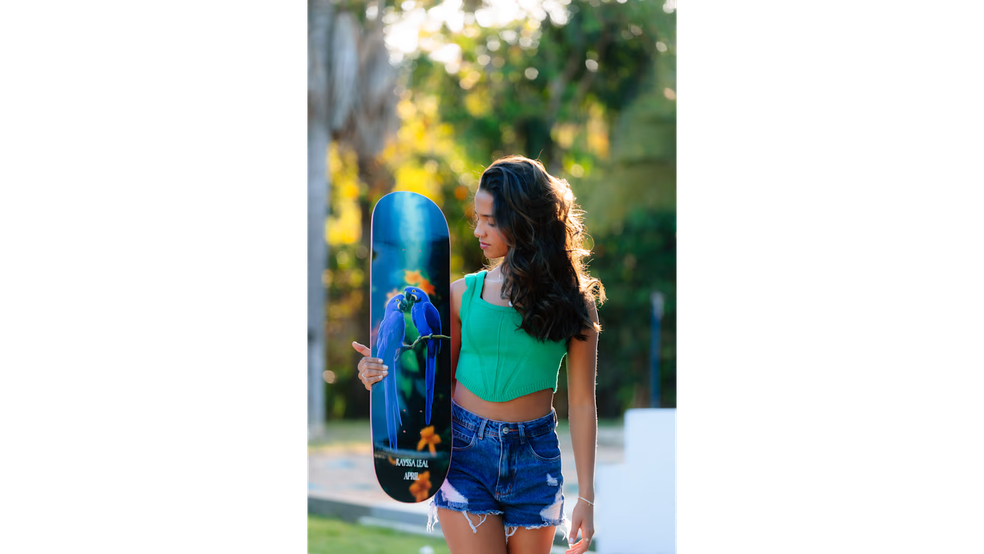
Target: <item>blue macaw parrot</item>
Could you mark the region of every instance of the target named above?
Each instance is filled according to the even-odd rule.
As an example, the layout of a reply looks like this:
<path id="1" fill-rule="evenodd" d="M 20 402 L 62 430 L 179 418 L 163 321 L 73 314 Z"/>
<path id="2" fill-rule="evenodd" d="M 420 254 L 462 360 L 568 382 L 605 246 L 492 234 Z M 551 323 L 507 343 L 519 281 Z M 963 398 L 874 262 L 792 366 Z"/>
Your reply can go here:
<path id="1" fill-rule="evenodd" d="M 424 291 L 416 287 L 408 286 L 405 290 L 405 296 L 414 300 L 411 312 L 413 323 L 420 335 L 441 334 L 441 321 L 439 313 L 435 306 L 430 302 L 429 297 Z M 439 339 L 429 339 L 426 344 L 426 382 L 427 400 L 425 406 L 425 423 L 430 424 L 436 367 L 436 357 L 440 349 L 441 343 Z"/>
<path id="2" fill-rule="evenodd" d="M 388 436 L 390 447 L 395 449 L 397 442 L 397 432 L 402 423 L 397 385 L 397 379 L 399 375 L 399 359 L 398 352 L 403 343 L 405 335 L 405 323 L 401 305 L 404 301 L 404 295 L 396 295 L 387 302 L 384 316 L 377 334 L 377 345 L 376 357 L 382 359 L 384 364 L 390 366 L 392 370 L 382 381 L 385 400 L 385 411 Z"/>

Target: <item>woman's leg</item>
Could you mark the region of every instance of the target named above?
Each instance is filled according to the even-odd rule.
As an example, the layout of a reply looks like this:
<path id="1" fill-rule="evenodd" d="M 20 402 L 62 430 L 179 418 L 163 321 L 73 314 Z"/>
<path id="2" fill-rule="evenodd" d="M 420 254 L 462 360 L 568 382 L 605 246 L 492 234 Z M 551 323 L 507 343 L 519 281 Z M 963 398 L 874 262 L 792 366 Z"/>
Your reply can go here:
<path id="1" fill-rule="evenodd" d="M 549 526 L 534 529 L 520 528 L 515 529 L 513 533 L 508 539 L 507 550 L 508 554 L 549 554 L 552 546 L 555 534 L 556 526 Z"/>
<path id="2" fill-rule="evenodd" d="M 492 514 L 479 515 L 439 508 L 438 515 L 442 531 L 452 554 L 507 554 L 502 515 Z"/>

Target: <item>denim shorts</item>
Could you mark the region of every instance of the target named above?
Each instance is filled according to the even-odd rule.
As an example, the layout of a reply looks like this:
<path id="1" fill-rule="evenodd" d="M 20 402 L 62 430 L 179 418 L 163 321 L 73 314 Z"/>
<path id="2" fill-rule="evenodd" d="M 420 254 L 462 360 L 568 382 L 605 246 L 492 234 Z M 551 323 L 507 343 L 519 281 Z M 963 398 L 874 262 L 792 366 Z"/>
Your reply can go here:
<path id="1" fill-rule="evenodd" d="M 561 454 L 556 428 L 557 420 L 556 411 L 534 420 L 522 422 L 504 422 L 486 419 L 468 411 L 452 401 L 452 453 L 448 476 L 432 501 L 429 528 L 433 527 L 437 507 L 465 513 L 473 532 L 478 532 L 467 513 L 483 516 L 478 524 L 484 523 L 485 514 L 502 514 L 508 537 L 517 527 L 534 528 L 560 525 L 566 521 L 563 510 L 563 477 L 561 471 Z"/>

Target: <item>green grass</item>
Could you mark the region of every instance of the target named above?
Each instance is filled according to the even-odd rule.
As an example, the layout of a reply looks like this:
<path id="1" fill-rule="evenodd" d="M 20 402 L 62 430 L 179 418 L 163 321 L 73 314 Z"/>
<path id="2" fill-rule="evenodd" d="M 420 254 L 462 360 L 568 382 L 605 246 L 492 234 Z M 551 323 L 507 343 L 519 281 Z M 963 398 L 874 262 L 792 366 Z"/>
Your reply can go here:
<path id="1" fill-rule="evenodd" d="M 313 554 L 418 554 L 421 548 L 426 545 L 432 546 L 434 554 L 449 554 L 449 550 L 444 540 L 438 536 L 433 538 L 399 532 L 388 528 L 358 525 L 349 523 L 337 519 L 308 515 L 308 553 Z"/>

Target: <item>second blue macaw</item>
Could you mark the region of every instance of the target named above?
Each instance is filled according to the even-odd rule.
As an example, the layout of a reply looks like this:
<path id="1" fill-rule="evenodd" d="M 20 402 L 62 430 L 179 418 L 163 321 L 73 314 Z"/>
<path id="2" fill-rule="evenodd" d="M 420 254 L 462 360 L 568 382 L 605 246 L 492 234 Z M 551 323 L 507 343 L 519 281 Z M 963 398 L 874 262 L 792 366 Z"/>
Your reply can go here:
<path id="1" fill-rule="evenodd" d="M 404 292 L 405 297 L 414 301 L 411 310 L 412 322 L 421 336 L 442 333 L 440 315 L 435 306 L 431 303 L 428 295 L 418 287 L 408 286 Z M 436 357 L 440 350 L 441 343 L 439 339 L 433 338 L 426 341 L 426 387 L 427 397 L 425 407 L 425 424 L 430 424 L 434 389 L 436 366 Z"/>
<path id="2" fill-rule="evenodd" d="M 381 381 L 385 400 L 385 413 L 389 443 L 391 448 L 395 449 L 397 445 L 397 431 L 402 425 L 399 397 L 397 387 L 397 379 L 399 375 L 399 349 L 403 343 L 405 335 L 405 323 L 401 305 L 404 301 L 404 295 L 397 295 L 390 299 L 387 303 L 383 319 L 378 329 L 376 345 L 377 346 L 376 357 L 382 359 L 384 364 L 393 370 Z"/>

